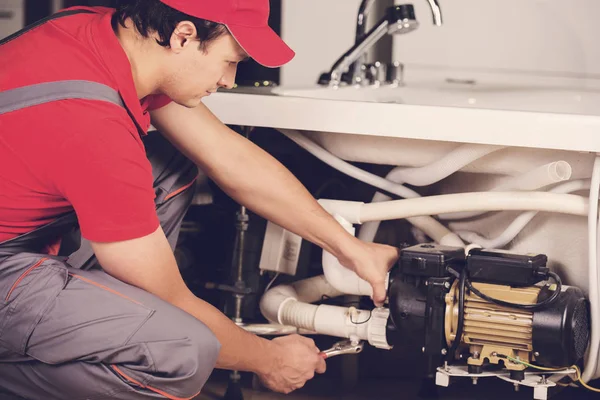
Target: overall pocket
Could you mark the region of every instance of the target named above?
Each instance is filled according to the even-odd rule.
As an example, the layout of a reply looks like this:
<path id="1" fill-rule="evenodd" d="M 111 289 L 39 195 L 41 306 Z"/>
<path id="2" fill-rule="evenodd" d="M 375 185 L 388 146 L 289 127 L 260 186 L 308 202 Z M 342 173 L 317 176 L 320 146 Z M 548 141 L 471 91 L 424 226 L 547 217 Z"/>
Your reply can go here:
<path id="1" fill-rule="evenodd" d="M 25 351 L 28 356 L 48 364 L 57 364 L 74 361 L 116 363 L 135 362 L 144 352 L 143 344 L 129 342 L 132 337 L 147 321 L 155 311 L 135 298 L 141 290 L 118 280 L 99 270 L 89 271 L 79 271 L 69 268 L 70 279 L 64 288 L 54 299 L 45 310 L 41 319 L 37 320 L 35 328 L 29 338 Z"/>
<path id="2" fill-rule="evenodd" d="M 0 264 L 0 345 L 14 352 L 24 355 L 28 340 L 35 327 L 43 316 L 45 311 L 52 303 L 65 286 L 69 278 L 67 266 L 63 261 L 38 254 L 30 253 L 21 253 L 7 259 Z"/>

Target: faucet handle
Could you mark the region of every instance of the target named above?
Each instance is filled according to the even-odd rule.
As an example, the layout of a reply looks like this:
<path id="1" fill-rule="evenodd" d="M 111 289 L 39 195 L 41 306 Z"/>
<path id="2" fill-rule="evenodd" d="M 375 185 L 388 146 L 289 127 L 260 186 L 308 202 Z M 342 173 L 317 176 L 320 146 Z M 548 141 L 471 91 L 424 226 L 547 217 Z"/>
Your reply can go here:
<path id="1" fill-rule="evenodd" d="M 377 60 L 374 64 L 376 72 L 376 76 L 375 83 L 376 85 L 380 85 L 385 83 L 387 78 L 387 71 L 388 65 Z"/>
<path id="2" fill-rule="evenodd" d="M 387 65 L 378 61 L 373 62 L 375 63 L 365 64 L 360 68 L 365 80 L 365 84 L 378 86 L 382 84 L 386 81 Z"/>
<path id="3" fill-rule="evenodd" d="M 403 84 L 404 80 L 404 64 L 399 61 L 394 61 L 394 62 L 387 64 L 386 79 L 385 78 L 386 83 L 398 86 Z"/>
<path id="4" fill-rule="evenodd" d="M 362 76 L 364 79 L 363 83 L 366 85 L 371 85 L 375 83 L 377 73 L 375 65 L 371 63 L 366 63 L 368 64 L 363 64 L 361 67 Z"/>

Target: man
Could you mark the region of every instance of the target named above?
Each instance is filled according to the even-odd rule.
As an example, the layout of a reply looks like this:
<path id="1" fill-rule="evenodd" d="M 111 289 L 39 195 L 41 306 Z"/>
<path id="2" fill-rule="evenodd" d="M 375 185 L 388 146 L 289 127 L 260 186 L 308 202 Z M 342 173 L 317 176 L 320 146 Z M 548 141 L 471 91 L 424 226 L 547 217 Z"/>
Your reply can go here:
<path id="1" fill-rule="evenodd" d="M 316 372 L 323 373 L 326 366 L 312 340 L 295 335 L 268 341 L 243 331 L 212 306 L 192 294 L 180 276 L 172 251 L 185 210 L 190 202 L 197 164 L 236 201 L 335 254 L 343 264 L 373 284 L 375 303 L 385 300 L 385 274 L 398 256 L 393 247 L 360 242 L 342 229 L 283 166 L 250 142 L 226 127 L 202 104 L 202 98 L 222 87 L 233 87 L 237 63 L 249 56 L 269 68 L 287 63 L 294 54 L 268 26 L 268 0 L 141 0 L 122 2 L 117 11 L 105 8 L 75 8 L 12 38 L 0 45 L 0 190 L 0 387 L 30 399 L 191 398 L 199 392 L 214 367 L 256 372 L 267 386 L 285 394 L 304 385 Z M 161 132 L 145 135 L 151 121 Z"/>

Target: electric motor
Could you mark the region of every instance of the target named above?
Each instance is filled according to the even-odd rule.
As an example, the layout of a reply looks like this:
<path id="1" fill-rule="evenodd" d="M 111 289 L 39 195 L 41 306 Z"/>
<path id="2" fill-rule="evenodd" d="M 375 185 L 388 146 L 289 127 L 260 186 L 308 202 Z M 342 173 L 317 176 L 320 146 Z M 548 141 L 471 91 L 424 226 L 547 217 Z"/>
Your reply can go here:
<path id="1" fill-rule="evenodd" d="M 574 365 L 583 358 L 590 337 L 589 306 L 580 288 L 563 286 L 559 277 L 546 267 L 547 256 L 539 254 L 522 255 L 501 251 L 475 249 L 465 256 L 464 249 L 430 244 L 413 246 L 402 250 L 398 266 L 392 270 L 389 289 L 390 313 L 388 324 L 388 343 L 408 342 L 420 345 L 428 363 L 428 374 L 432 374 L 444 362 L 466 361 L 470 372 L 479 373 L 489 366 L 500 364 L 510 371 L 513 379 L 522 380 L 526 362 L 548 367 L 562 367 Z M 552 276 L 556 282 L 544 284 Z"/>

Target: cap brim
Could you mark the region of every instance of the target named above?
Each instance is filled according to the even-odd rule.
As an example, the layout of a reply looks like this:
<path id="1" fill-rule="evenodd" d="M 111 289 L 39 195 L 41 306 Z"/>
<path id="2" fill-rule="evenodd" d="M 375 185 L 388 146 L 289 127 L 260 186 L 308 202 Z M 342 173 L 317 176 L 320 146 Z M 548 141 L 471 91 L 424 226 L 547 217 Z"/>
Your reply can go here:
<path id="1" fill-rule="evenodd" d="M 295 55 L 294 51 L 268 26 L 258 28 L 235 25 L 227 25 L 227 27 L 240 46 L 244 49 L 244 51 L 258 63 L 266 67 L 274 68 L 282 66 L 292 60 Z"/>

